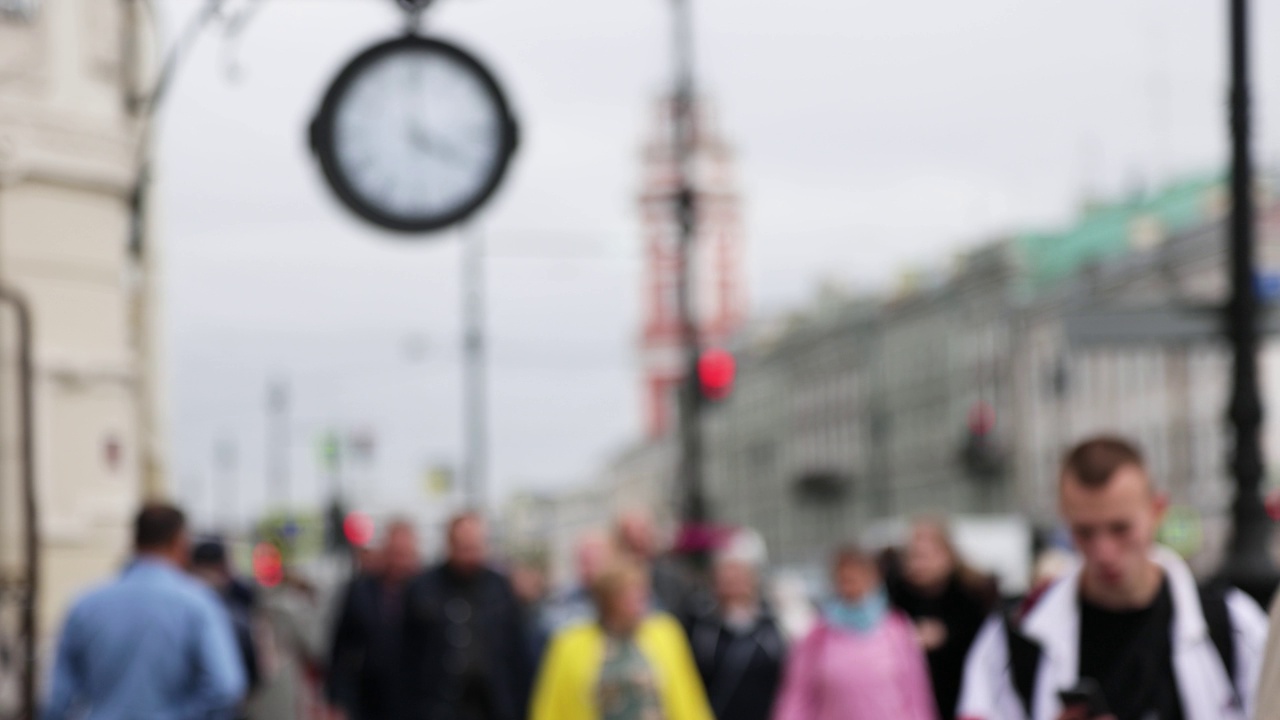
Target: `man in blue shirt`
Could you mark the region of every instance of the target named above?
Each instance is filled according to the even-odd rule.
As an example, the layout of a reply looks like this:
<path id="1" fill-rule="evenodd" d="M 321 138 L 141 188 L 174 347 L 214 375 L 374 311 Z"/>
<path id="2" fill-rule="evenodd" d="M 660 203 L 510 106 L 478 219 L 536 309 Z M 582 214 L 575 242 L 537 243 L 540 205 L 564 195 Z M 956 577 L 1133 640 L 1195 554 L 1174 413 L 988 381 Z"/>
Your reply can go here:
<path id="1" fill-rule="evenodd" d="M 219 720 L 232 717 L 247 687 L 229 617 L 213 593 L 181 570 L 189 555 L 189 540 L 184 513 L 170 505 L 150 504 L 141 509 L 135 523 L 135 558 L 118 579 L 86 595 L 70 610 L 58 648 L 49 697 L 43 715 L 43 720 Z"/>

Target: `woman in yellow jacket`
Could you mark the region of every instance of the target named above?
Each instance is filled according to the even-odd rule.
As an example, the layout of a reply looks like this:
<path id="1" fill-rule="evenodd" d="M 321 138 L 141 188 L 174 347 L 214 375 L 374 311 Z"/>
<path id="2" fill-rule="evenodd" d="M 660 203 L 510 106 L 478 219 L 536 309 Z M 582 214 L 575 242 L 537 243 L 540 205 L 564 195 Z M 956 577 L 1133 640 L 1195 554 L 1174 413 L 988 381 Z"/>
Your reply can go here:
<path id="1" fill-rule="evenodd" d="M 642 569 L 630 562 L 620 562 L 602 573 L 592 588 L 599 621 L 567 628 L 554 638 L 538 675 L 529 720 L 714 720 L 682 627 L 667 614 L 648 614 L 648 578 Z"/>

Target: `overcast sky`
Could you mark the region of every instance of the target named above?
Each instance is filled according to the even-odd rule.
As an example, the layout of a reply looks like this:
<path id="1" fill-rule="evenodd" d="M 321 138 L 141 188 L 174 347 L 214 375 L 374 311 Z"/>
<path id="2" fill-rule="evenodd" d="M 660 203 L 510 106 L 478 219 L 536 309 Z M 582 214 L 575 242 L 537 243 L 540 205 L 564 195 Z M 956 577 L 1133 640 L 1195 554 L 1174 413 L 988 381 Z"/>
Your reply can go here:
<path id="1" fill-rule="evenodd" d="M 1004 231 L 1065 223 L 1086 192 L 1107 195 L 1224 165 L 1226 153 L 1225 3 L 1200 0 L 787 0 L 696 0 L 698 80 L 717 105 L 723 132 L 736 149 L 744 203 L 752 310 L 761 315 L 801 305 L 824 279 L 861 289 L 885 288 L 908 265 L 943 265 L 957 250 Z M 235 446 L 233 501 L 241 514 L 263 507 L 266 379 L 288 378 L 293 398 L 292 500 L 316 504 L 315 438 L 326 428 L 368 429 L 379 441 L 373 465 L 358 472 L 363 502 L 372 506 L 422 507 L 422 469 L 460 460 L 458 235 L 451 232 L 417 241 L 390 237 L 349 216 L 331 197 L 304 142 L 304 130 L 326 85 L 358 50 L 401 30 L 392 0 L 267 0 L 236 42 L 215 26 L 199 40 L 163 112 L 160 179 L 173 476 L 187 499 L 210 503 L 218 476 L 214 449 L 221 441 Z M 492 482 L 499 493 L 585 482 L 616 452 L 638 437 L 640 422 L 636 345 L 639 311 L 638 153 L 654 101 L 669 77 L 669 3 L 656 0 L 441 0 L 428 16 L 430 30 L 460 42 L 481 56 L 502 80 L 522 122 L 523 144 L 506 183 L 477 225 L 488 244 L 488 326 L 491 344 Z M 1280 44 L 1269 42 L 1256 50 L 1258 150 L 1266 159 L 1280 158 Z M 1257 40 L 1280 37 L 1280 4 L 1255 2 Z M 191 0 L 168 0 L 164 25 L 176 28 L 197 5 Z M 405 352 L 414 337 L 426 352 Z"/>

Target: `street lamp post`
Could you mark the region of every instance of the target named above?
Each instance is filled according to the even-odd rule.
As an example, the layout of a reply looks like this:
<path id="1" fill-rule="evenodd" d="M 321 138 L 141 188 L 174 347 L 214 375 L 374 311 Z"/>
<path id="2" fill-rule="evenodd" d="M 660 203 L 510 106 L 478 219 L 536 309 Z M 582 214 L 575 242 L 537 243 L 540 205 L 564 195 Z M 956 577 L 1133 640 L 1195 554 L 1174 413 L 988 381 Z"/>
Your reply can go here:
<path id="1" fill-rule="evenodd" d="M 673 0 L 675 85 L 673 100 L 673 161 L 676 172 L 675 208 L 678 230 L 679 273 L 677 286 L 678 304 L 683 350 L 683 372 L 678 393 L 680 446 L 678 474 L 682 518 L 687 524 L 705 523 L 709 516 L 703 480 L 703 449 L 701 419 L 702 400 L 698 380 L 700 342 L 695 298 L 696 288 L 696 267 L 697 200 L 694 160 L 696 138 L 695 97 L 693 67 L 693 28 L 691 0 Z"/>
<path id="2" fill-rule="evenodd" d="M 153 362 L 159 343 L 155 317 L 157 258 L 149 236 L 148 215 L 152 189 L 153 152 L 155 143 L 157 114 L 168 94 L 182 61 L 202 31 L 220 15 L 225 0 L 206 0 L 165 55 L 154 84 L 147 90 L 132 88 L 126 100 L 130 112 L 138 124 L 139 134 L 136 150 L 134 184 L 129 201 L 130 223 L 128 249 L 135 268 L 141 275 L 130 309 L 130 323 L 139 356 L 144 363 Z M 139 457 L 144 493 L 156 496 L 163 494 L 164 475 L 158 391 L 155 368 L 143 368 L 139 385 L 138 412 Z M 143 42 L 139 23 L 135 20 L 128 53 L 133 61 L 134 83 L 141 83 Z M 140 0 L 129 6 L 138 16 Z"/>
<path id="3" fill-rule="evenodd" d="M 1266 604 L 1276 586 L 1276 570 L 1269 555 L 1270 523 L 1261 498 L 1261 485 L 1266 472 L 1260 437 L 1263 414 L 1257 367 L 1259 305 L 1255 280 L 1255 232 L 1252 173 L 1248 52 L 1248 0 L 1230 0 L 1230 121 L 1232 147 L 1230 242 L 1229 265 L 1231 297 L 1226 307 L 1225 324 L 1233 352 L 1233 384 L 1228 417 L 1234 429 L 1234 450 L 1229 463 L 1237 485 L 1233 509 L 1233 532 L 1222 574 L 1225 579 Z"/>
<path id="4" fill-rule="evenodd" d="M 463 350 L 464 397 L 463 403 L 464 455 L 463 471 L 466 502 L 472 508 L 483 513 L 488 511 L 488 443 L 485 312 L 485 273 L 483 236 L 479 228 L 472 224 L 463 228 L 462 266 Z"/>
<path id="5" fill-rule="evenodd" d="M 267 476 L 270 480 L 274 491 L 274 500 L 280 510 L 288 510 L 291 502 L 290 473 L 290 455 L 292 447 L 292 437 L 289 414 L 290 406 L 290 387 L 286 380 L 278 378 L 270 381 L 267 386 Z"/>

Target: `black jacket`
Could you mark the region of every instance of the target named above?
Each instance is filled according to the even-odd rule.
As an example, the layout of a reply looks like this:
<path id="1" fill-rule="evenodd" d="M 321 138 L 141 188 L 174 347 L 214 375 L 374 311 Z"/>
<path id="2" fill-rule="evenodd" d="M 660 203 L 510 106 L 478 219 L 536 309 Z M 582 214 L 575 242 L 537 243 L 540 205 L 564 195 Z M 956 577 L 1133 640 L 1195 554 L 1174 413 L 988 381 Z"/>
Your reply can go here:
<path id="1" fill-rule="evenodd" d="M 408 716 L 407 698 L 403 687 L 402 654 L 404 591 L 391 590 L 375 577 L 357 576 L 347 587 L 338 616 L 333 638 L 326 694 L 331 703 L 343 708 L 353 720 L 401 720 Z"/>
<path id="2" fill-rule="evenodd" d="M 472 711 L 488 720 L 522 720 L 526 714 L 533 672 L 533 662 L 522 617 L 523 613 L 506 577 L 486 568 L 469 577 L 458 574 L 446 564 L 429 570 L 414 580 L 409 589 L 406 608 L 405 655 L 406 685 L 411 688 L 411 720 L 452 720 L 463 717 L 460 707 L 472 701 Z M 482 711 L 475 708 L 476 701 L 483 705 Z"/>
<path id="3" fill-rule="evenodd" d="M 774 618 L 766 610 L 748 631 L 737 633 L 727 627 L 717 611 L 700 614 L 687 628 L 696 663 L 717 720 L 768 720 L 771 716 L 776 694 L 779 688 L 787 646 Z"/>
<path id="4" fill-rule="evenodd" d="M 946 627 L 947 635 L 943 645 L 929 652 L 927 656 L 932 684 L 940 716 L 944 720 L 949 720 L 955 716 L 965 662 L 970 647 L 995 604 L 996 591 L 993 583 L 990 587 L 964 583 L 959 576 L 954 575 L 940 594 L 930 596 L 921 592 L 900 577 L 891 578 L 888 587 L 892 602 L 913 620 L 932 619 L 939 621 Z"/>

